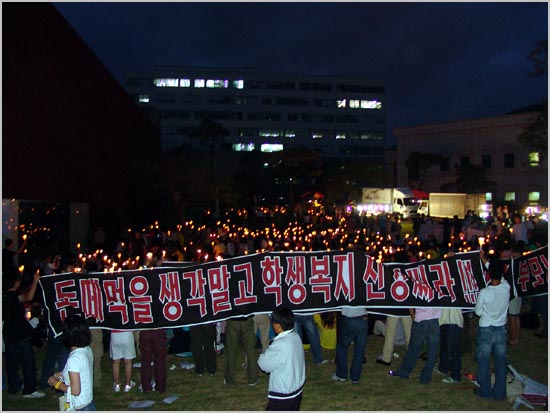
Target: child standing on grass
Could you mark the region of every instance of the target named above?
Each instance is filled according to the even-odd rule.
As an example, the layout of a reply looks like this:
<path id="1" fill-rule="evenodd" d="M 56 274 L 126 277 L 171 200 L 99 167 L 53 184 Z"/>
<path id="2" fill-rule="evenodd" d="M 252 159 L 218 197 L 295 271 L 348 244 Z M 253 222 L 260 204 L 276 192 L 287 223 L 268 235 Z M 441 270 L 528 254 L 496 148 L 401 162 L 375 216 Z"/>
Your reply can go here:
<path id="1" fill-rule="evenodd" d="M 132 363 L 136 356 L 134 336 L 132 331 L 127 331 L 111 330 L 110 349 L 110 356 L 113 361 L 112 368 L 113 379 L 114 381 L 113 388 L 114 392 L 120 392 L 121 387 L 119 377 L 120 379 L 120 363 L 122 359 L 124 359 L 125 381 L 124 392 L 128 392 L 137 384 L 132 379 Z"/>
<path id="2" fill-rule="evenodd" d="M 277 308 L 272 312 L 271 319 L 273 330 L 277 334 L 272 343 L 263 354 L 259 356 L 258 365 L 263 372 L 270 373 L 268 391 L 268 402 L 266 410 L 277 410 L 296 411 L 300 409 L 305 378 L 305 360 L 301 337 L 293 330 L 295 321 L 293 312 L 287 308 Z"/>

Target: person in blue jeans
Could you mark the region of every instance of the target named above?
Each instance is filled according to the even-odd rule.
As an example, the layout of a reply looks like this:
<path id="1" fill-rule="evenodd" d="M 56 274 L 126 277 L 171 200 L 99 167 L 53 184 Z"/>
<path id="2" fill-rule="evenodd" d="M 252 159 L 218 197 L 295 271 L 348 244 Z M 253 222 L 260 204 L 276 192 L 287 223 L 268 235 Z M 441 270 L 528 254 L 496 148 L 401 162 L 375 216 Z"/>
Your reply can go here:
<path id="1" fill-rule="evenodd" d="M 323 358 L 321 346 L 319 333 L 317 327 L 314 322 L 313 314 L 309 315 L 303 315 L 295 314 L 295 320 L 294 331 L 297 332 L 302 340 L 303 342 L 302 331 L 302 327 L 304 328 L 309 340 L 310 346 L 311 351 L 313 356 L 313 361 L 315 365 L 321 365 L 329 362 Z"/>
<path id="2" fill-rule="evenodd" d="M 332 377 L 333 380 L 342 382 L 347 380 L 348 375 L 347 356 L 349 347 L 352 341 L 354 342 L 354 352 L 349 372 L 350 378 L 353 384 L 358 384 L 362 373 L 363 360 L 367 342 L 368 332 L 368 325 L 367 312 L 364 307 L 354 307 L 342 306 L 342 314 L 340 328 L 340 332 L 338 335 L 336 350 L 336 372 Z"/>
<path id="3" fill-rule="evenodd" d="M 433 370 L 442 375 L 448 376 L 443 378 L 442 382 L 448 384 L 453 384 L 461 381 L 461 367 L 462 369 L 460 339 L 462 332 L 464 322 L 461 308 L 444 308 L 441 312 L 441 316 L 439 320 L 440 324 L 440 342 L 439 365 Z"/>
<path id="4" fill-rule="evenodd" d="M 480 290 L 475 307 L 475 314 L 480 317 L 476 339 L 477 380 L 479 387 L 475 393 L 482 398 L 492 398 L 496 400 L 503 400 L 506 396 L 507 352 L 507 333 L 506 326 L 510 293 L 510 286 L 502 276 L 504 272 L 504 263 L 495 259 L 489 263 L 490 284 Z M 492 388 L 489 367 L 491 354 L 494 359 L 495 382 Z M 482 262 L 486 263 L 484 252 L 481 251 Z"/>
<path id="5" fill-rule="evenodd" d="M 397 370 L 390 370 L 388 374 L 408 379 L 415 366 L 424 345 L 427 344 L 427 359 L 420 375 L 420 383 L 426 385 L 430 383 L 436 362 L 439 349 L 439 340 L 440 336 L 439 319 L 441 312 L 440 308 L 425 307 L 423 308 L 410 309 L 411 315 L 413 322 L 409 344 L 401 365 Z"/>

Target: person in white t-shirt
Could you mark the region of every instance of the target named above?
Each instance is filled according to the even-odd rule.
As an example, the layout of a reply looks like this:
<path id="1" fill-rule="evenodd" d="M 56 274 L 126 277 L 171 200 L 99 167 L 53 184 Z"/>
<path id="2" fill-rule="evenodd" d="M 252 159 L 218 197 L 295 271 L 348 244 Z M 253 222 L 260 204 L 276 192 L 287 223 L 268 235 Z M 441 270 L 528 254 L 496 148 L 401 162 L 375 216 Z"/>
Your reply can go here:
<path id="1" fill-rule="evenodd" d="M 63 325 L 63 342 L 71 350 L 65 366 L 62 372 L 57 372 L 48 379 L 48 384 L 56 389 L 65 392 L 69 406 L 68 410 L 87 411 L 96 409 L 93 397 L 93 354 L 90 347 L 91 339 L 91 334 L 83 315 L 78 313 L 67 316 Z"/>
<path id="2" fill-rule="evenodd" d="M 476 391 L 476 395 L 485 398 L 492 398 L 496 400 L 502 400 L 506 398 L 507 352 L 507 336 L 506 325 L 510 294 L 510 286 L 504 277 L 504 263 L 494 258 L 489 264 L 490 284 L 480 290 L 475 307 L 475 314 L 480 317 L 476 340 L 476 359 L 478 364 L 477 377 L 479 387 Z M 491 355 L 493 356 L 495 375 L 495 382 L 492 387 L 489 367 Z M 487 262 L 483 252 L 481 251 L 482 261 Z"/>

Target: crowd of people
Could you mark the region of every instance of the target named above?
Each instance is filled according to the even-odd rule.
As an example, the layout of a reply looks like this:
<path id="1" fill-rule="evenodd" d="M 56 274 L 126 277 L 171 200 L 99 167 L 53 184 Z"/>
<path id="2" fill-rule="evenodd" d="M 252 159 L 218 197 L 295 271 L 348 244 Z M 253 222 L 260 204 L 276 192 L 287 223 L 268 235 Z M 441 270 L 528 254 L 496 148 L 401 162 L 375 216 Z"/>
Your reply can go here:
<path id="1" fill-rule="evenodd" d="M 40 276 L 65 272 L 103 272 L 159 266 L 168 261 L 204 262 L 266 251 L 308 251 L 350 249 L 362 251 L 382 262 L 411 262 L 479 249 L 491 276 L 491 285 L 482 290 L 474 312 L 480 317 L 476 354 L 479 365 L 479 396 L 503 399 L 501 366 L 506 366 L 506 345 L 519 345 L 519 316 L 521 302 L 509 302 L 510 291 L 496 258 L 516 257 L 547 244 L 546 222 L 538 219 L 527 219 L 516 213 L 511 220 L 504 212 L 482 219 L 469 211 L 468 216 L 436 222 L 428 217 L 413 218 L 410 234 L 404 231 L 400 217 L 392 214 L 368 217 L 342 211 L 331 215 L 318 211 L 296 214 L 277 207 L 259 209 L 254 212 L 232 209 L 218 217 L 207 211 L 200 224 L 188 221 L 171 230 L 162 230 L 157 222 L 143 230 L 124 229 L 121 238 L 110 242 L 101 228 L 96 229 L 90 238 L 91 252 L 79 245 L 75 254 L 62 257 L 54 251 L 37 255 L 25 248 L 28 240 L 15 252 L 13 240 L 6 240 L 3 252 L 3 334 L 6 362 L 7 391 L 13 395 L 22 390 L 23 397 L 39 399 L 50 386 L 66 394 L 67 402 L 77 410 L 94 410 L 93 391 L 102 381 L 100 365 L 106 339 L 112 364 L 113 391 L 131 392 L 136 386 L 131 368 L 137 353 L 141 358 L 140 391 L 164 393 L 166 389 L 166 359 L 168 343 L 174 333 L 161 329 L 136 332 L 88 330 L 81 314 L 72 314 L 65 319 L 63 335 L 55 337 L 49 331 L 46 342 L 46 355 L 38 381 L 33 348 L 30 339 L 35 329 L 28 321 L 27 309 L 41 305 L 36 285 Z M 330 363 L 322 356 L 323 349 L 336 349 L 334 381 L 359 383 L 365 359 L 369 322 L 368 310 L 360 307 L 343 307 L 340 311 L 317 314 L 293 314 L 289 309 L 276 309 L 270 317 L 264 314 L 230 319 L 222 323 L 211 323 L 188 328 L 196 375 L 216 374 L 218 347 L 222 343 L 226 361 L 224 384 L 235 387 L 240 345 L 244 348 L 248 385 L 252 387 L 258 383 L 258 368 L 270 374 L 268 409 L 299 409 L 305 376 L 302 342 L 307 342 L 315 365 Z M 461 381 L 460 339 L 466 318 L 460 309 L 419 308 L 384 318 L 384 347 L 375 362 L 392 366 L 395 338 L 399 326 L 404 333 L 407 351 L 400 366 L 389 371 L 391 375 L 408 378 L 421 354 L 422 346 L 427 345 L 426 363 L 420 375 L 421 384 L 430 384 L 433 372 L 443 375 L 443 382 L 451 384 Z M 541 337 L 547 338 L 547 299 L 534 297 L 533 312 L 540 313 L 543 321 Z M 492 387 L 487 378 L 490 354 L 494 356 L 498 383 Z M 423 225 L 439 224 L 443 227 L 440 236 L 420 231 Z M 348 367 L 348 350 L 353 342 L 353 355 Z M 276 362 L 284 352 L 287 365 Z M 260 343 L 261 355 L 257 362 L 256 343 Z M 124 380 L 120 376 L 121 364 L 124 364 Z M 301 352 L 296 350 L 299 340 Z M 275 335 L 272 345 L 268 340 Z"/>

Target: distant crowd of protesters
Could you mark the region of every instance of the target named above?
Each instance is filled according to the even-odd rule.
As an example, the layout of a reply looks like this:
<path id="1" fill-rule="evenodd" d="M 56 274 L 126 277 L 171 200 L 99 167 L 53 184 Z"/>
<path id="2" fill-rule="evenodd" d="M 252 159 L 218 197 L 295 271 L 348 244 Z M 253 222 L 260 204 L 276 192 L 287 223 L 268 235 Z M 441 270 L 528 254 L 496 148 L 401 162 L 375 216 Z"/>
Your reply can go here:
<path id="1" fill-rule="evenodd" d="M 27 236 L 16 251 L 13 240 L 5 239 L 3 253 L 3 316 L 23 313 L 24 319 L 16 318 L 4 324 L 8 392 L 16 394 L 23 386 L 23 397 L 44 397 L 42 390 L 51 387 L 66 393 L 78 410 L 95 410 L 92 388 L 101 384 L 101 372 L 98 367 L 104 348 L 104 339 L 109 338 L 109 354 L 113 360 L 113 390 L 129 392 L 136 384 L 132 379 L 132 359 L 141 354 L 141 390 L 164 392 L 166 388 L 166 359 L 167 333 L 163 330 L 142 331 L 137 333 L 113 331 L 107 337 L 98 330 L 82 333 L 86 328 L 76 314 L 68 318 L 62 338 L 51 336 L 42 322 L 43 340 L 47 345 L 47 352 L 38 381 L 32 345 L 40 345 L 29 340 L 39 322 L 25 324 L 28 319 L 45 318 L 40 309 L 40 294 L 35 294 L 39 276 L 67 272 L 101 272 L 159 266 L 168 261 L 205 262 L 268 251 L 314 251 L 351 249 L 364 252 L 382 262 L 410 262 L 480 249 L 485 259 L 516 257 L 547 244 L 547 222 L 539 218 L 508 213 L 500 208 L 494 216 L 480 217 L 471 211 L 464 217 L 438 220 L 423 216 L 415 217 L 405 224 L 397 214 L 367 216 L 340 209 L 329 213 L 322 207 L 290 211 L 283 206 L 253 210 L 231 209 L 218 215 L 206 210 L 200 222 L 188 221 L 166 230 L 157 222 L 143 229 L 122 229 L 120 239 L 109 240 L 102 228 L 96 228 L 90 236 L 89 248 L 78 245 L 74 254 L 63 256 L 52 250 L 31 251 L 27 247 Z M 267 332 L 276 324 L 276 332 L 286 336 L 292 333 L 291 323 L 296 323 L 295 332 L 310 343 L 314 364 L 327 364 L 322 356 L 319 334 L 324 329 L 337 329 L 332 348 L 336 348 L 336 371 L 332 380 L 347 381 L 347 349 L 352 340 L 356 345 L 350 372 L 352 383 L 359 383 L 366 345 L 367 311 L 363 309 L 345 308 L 330 317 L 296 316 L 285 310 L 270 322 L 266 315 L 226 321 L 222 328 L 214 323 L 190 328 L 190 347 L 196 362 L 196 374 L 215 374 L 215 348 L 220 342 L 220 330 L 225 338 L 227 359 L 225 385 L 235 386 L 235 348 L 242 342 L 247 354 L 245 362 L 249 387 L 257 384 L 257 367 L 253 359 L 257 333 L 260 328 L 262 355 L 268 348 Z M 408 356 L 399 370 L 391 370 L 392 375 L 407 377 L 414 366 L 424 336 L 413 328 L 421 323 L 429 330 L 434 326 L 456 324 L 462 329 L 464 321 L 461 312 L 416 310 L 403 325 L 407 345 L 414 339 L 414 354 Z M 398 317 L 387 317 L 384 334 L 388 342 L 375 362 L 391 366 Z M 460 380 L 460 366 L 444 360 L 450 355 L 441 353 L 442 360 L 435 370 L 446 376 L 443 382 L 451 384 Z M 520 303 L 510 307 L 508 345 L 518 345 Z M 534 310 L 543 316 L 543 337 L 547 337 L 547 301 L 533 300 Z M 429 384 L 436 360 L 434 349 L 429 347 L 429 371 L 422 371 L 421 383 Z M 456 356 L 456 332 L 452 328 L 444 349 Z M 267 353 L 261 360 L 259 367 L 271 372 L 274 354 Z M 301 391 L 300 400 L 290 397 L 291 404 L 280 404 L 289 408 L 300 407 Z M 499 285 L 502 272 L 494 267 L 494 286 Z M 124 360 L 124 382 L 120 378 L 120 360 Z M 481 397 L 491 397 L 484 382 Z M 269 382 L 272 389 L 284 389 L 284 385 Z M 293 387 L 296 392 L 303 383 L 302 377 Z M 25 375 L 22 381 L 18 374 L 21 366 Z M 502 398 L 501 387 L 493 397 Z M 270 402 L 286 398 L 270 396 Z M 76 378 L 71 368 L 80 371 Z M 479 316 L 489 310 L 479 310 Z"/>

